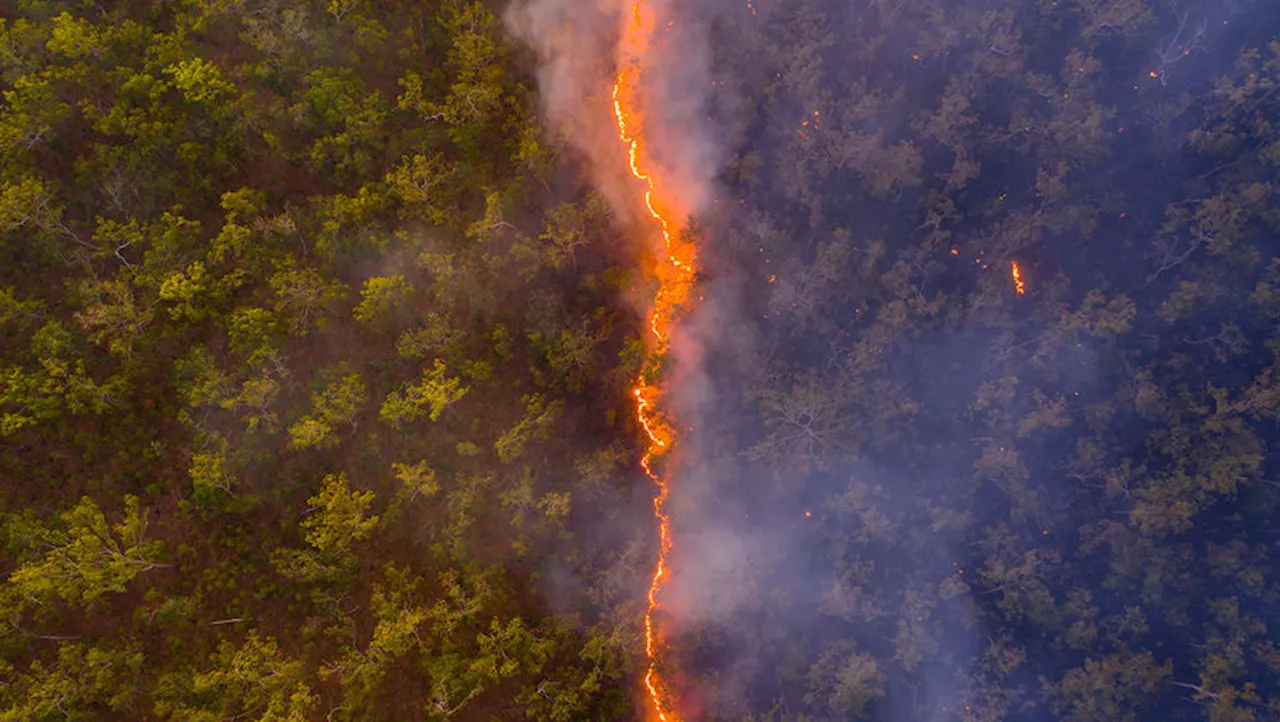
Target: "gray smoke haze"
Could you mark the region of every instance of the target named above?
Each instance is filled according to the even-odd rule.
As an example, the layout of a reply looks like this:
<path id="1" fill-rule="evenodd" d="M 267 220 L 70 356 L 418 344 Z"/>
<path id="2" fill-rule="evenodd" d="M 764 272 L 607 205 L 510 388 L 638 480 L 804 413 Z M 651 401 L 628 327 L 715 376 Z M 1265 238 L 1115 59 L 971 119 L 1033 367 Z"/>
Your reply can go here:
<path id="1" fill-rule="evenodd" d="M 679 621 L 692 625 L 727 622 L 741 607 L 761 598 L 760 570 L 774 566 L 765 560 L 776 559 L 787 545 L 764 529 L 735 521 L 749 522 L 738 503 L 742 488 L 735 488 L 733 469 L 722 462 L 738 455 L 730 440 L 731 411 L 737 409 L 739 380 L 749 374 L 756 357 L 754 332 L 741 310 L 742 277 L 727 272 L 706 285 L 700 304 L 678 331 L 675 347 L 678 356 L 671 403 L 676 415 L 690 426 L 681 451 L 679 471 L 672 491 L 671 512 L 679 542 L 672 556 L 672 580 L 667 589 L 668 611 Z"/>

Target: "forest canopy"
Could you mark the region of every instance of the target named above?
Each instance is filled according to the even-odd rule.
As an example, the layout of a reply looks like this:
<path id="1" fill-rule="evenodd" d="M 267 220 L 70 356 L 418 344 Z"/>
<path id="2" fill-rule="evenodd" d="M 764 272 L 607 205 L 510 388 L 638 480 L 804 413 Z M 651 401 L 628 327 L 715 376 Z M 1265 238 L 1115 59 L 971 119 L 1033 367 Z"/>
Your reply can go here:
<path id="1" fill-rule="evenodd" d="M 546 122 L 537 56 L 508 32 L 499 0 L 178 0 L 174 2 L 17 1 L 0 5 L 0 720 L 644 720 L 644 608 L 658 543 L 630 385 L 645 366 L 644 269 L 627 221 L 576 146 Z M 672 23 L 704 28 L 710 77 L 696 91 L 718 144 L 714 208 L 694 218 L 703 304 L 684 319 L 701 349 L 681 406 L 690 433 L 672 479 L 674 549 L 663 664 L 682 717 L 709 720 L 1268 720 L 1280 716 L 1277 586 L 1280 414 L 1280 10 L 1268 2 L 1141 0 L 861 0 L 668 3 Z"/>

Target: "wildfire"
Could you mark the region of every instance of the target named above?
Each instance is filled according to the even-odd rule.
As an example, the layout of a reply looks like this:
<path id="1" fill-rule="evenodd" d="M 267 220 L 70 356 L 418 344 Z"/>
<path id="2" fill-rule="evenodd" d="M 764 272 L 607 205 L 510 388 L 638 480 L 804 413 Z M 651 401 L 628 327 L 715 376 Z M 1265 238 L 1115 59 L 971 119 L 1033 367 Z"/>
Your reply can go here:
<path id="1" fill-rule="evenodd" d="M 664 699 L 665 686 L 658 668 L 660 645 L 654 620 L 659 604 L 658 597 L 665 580 L 668 559 L 672 546 L 669 518 L 665 510 L 669 492 L 668 482 L 654 467 L 655 460 L 668 451 L 675 441 L 675 432 L 656 411 L 661 389 L 649 381 L 661 365 L 669 346 L 671 326 L 677 314 L 688 302 L 694 279 L 693 247 L 677 238 L 670 217 L 672 210 L 657 197 L 660 190 L 651 172 L 643 169 L 644 143 L 639 107 L 636 101 L 637 83 L 656 25 L 654 14 L 643 7 L 644 0 L 633 0 L 620 43 L 620 66 L 612 88 L 613 107 L 619 139 L 627 151 L 628 167 L 634 177 L 645 184 L 644 203 L 649 214 L 660 228 L 665 256 L 654 272 L 658 282 L 649 323 L 654 340 L 653 349 L 632 390 L 636 405 L 636 417 L 650 441 L 640 465 L 659 490 L 654 500 L 654 514 L 659 534 L 659 550 L 647 597 L 647 608 L 644 618 L 645 650 L 648 663 L 644 683 L 654 711 L 661 722 L 671 722 L 677 718 Z"/>
<path id="2" fill-rule="evenodd" d="M 1025 292 L 1025 284 L 1022 278 L 1020 266 L 1016 261 L 1011 261 L 1011 276 L 1014 282 L 1017 295 L 1023 295 Z"/>

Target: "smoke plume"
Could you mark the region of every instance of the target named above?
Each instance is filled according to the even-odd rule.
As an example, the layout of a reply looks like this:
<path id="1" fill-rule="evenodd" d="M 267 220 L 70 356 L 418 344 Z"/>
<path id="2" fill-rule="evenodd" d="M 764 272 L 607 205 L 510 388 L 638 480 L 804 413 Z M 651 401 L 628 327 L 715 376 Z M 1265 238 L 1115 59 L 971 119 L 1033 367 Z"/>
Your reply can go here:
<path id="1" fill-rule="evenodd" d="M 653 255 L 662 282 L 651 313 L 657 353 L 669 353 L 676 369 L 665 382 L 660 398 L 651 398 L 636 388 L 641 423 L 649 430 L 645 409 L 656 400 L 660 417 L 675 411 L 674 428 L 688 428 L 715 399 L 709 377 L 704 371 L 703 348 L 715 333 L 704 321 L 720 313 L 700 315 L 699 329 L 690 333 L 667 317 L 699 302 L 709 289 L 698 289 L 686 300 L 692 278 L 680 237 L 692 220 L 708 211 L 714 198 L 713 182 L 725 149 L 715 142 L 706 108 L 711 79 L 707 27 L 694 16 L 676 16 L 676 8 L 665 2 L 628 3 L 617 0 L 589 3 L 578 0 L 535 0 L 515 3 L 505 17 L 509 29 L 536 51 L 540 64 L 537 75 L 543 112 L 551 127 L 585 156 L 594 180 L 624 222 L 624 229 Z M 735 547 L 732 539 L 718 539 L 712 536 L 688 539 L 702 548 L 725 551 L 719 556 L 696 555 L 704 569 L 715 571 L 724 584 L 741 575 L 740 562 L 750 558 Z M 677 464 L 663 471 L 666 490 L 659 500 L 681 501 L 680 514 L 698 507 L 698 497 L 685 487 L 686 472 L 693 464 L 683 444 L 687 434 L 676 433 Z M 687 618 L 714 598 L 681 589 L 678 615 Z M 676 623 L 666 593 L 659 602 L 658 640 L 667 640 Z M 660 716 L 668 680 L 644 680 Z M 690 576 L 680 572 L 674 578 L 707 581 L 707 575 Z M 651 444 L 664 444 L 650 431 Z M 682 526 L 679 519 L 671 517 L 672 526 Z"/>
<path id="2" fill-rule="evenodd" d="M 637 185 L 626 169 L 626 154 L 619 141 L 609 95 L 616 69 L 627 62 L 619 35 L 631 3 L 621 0 L 529 0 L 512 4 L 504 19 L 509 30 L 536 52 L 540 63 L 536 73 L 543 113 L 552 129 L 588 158 L 594 178 L 623 218 L 645 217 Z M 705 24 L 694 18 L 680 18 L 671 3 L 651 0 L 642 4 L 661 24 L 641 64 L 639 104 L 647 170 L 654 176 L 660 197 L 681 219 L 704 212 L 713 196 L 712 183 L 725 150 L 717 144 L 704 108 L 711 75 Z"/>

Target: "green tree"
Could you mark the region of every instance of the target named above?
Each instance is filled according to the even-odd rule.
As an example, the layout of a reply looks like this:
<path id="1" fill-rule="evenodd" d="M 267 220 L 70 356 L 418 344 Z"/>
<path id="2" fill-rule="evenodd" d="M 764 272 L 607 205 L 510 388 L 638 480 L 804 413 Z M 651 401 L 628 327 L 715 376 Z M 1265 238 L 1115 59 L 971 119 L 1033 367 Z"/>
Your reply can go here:
<path id="1" fill-rule="evenodd" d="M 117 714 L 137 714 L 138 682 L 146 659 L 137 644 L 113 645 L 109 647 L 91 646 L 78 643 L 58 644 L 56 664 L 46 664 L 39 660 L 33 661 L 27 671 L 19 674 L 0 666 L 0 678 L 8 677 L 0 694 L 0 720 L 40 720 L 49 719 L 90 720 L 107 710 Z"/>
<path id="2" fill-rule="evenodd" d="M 312 448 L 323 448 L 337 443 L 337 427 L 354 424 L 356 415 L 367 399 L 366 389 L 360 374 L 348 374 L 325 386 L 322 392 L 312 394 L 312 411 L 289 427 L 290 442 L 293 447 L 301 449 Z"/>
<path id="3" fill-rule="evenodd" d="M 301 524 L 308 547 L 304 549 L 277 549 L 272 552 L 272 563 L 281 574 L 298 582 L 313 582 L 334 580 L 351 571 L 356 560 L 353 555 L 353 543 L 368 539 L 377 529 L 380 517 L 367 515 L 375 497 L 372 491 L 361 492 L 349 490 L 346 473 L 325 475 L 321 490 L 307 500 L 309 507 Z"/>
<path id="4" fill-rule="evenodd" d="M 163 73 L 173 78 L 174 84 L 187 102 L 216 104 L 225 97 L 235 93 L 235 86 L 226 79 L 217 65 L 201 58 L 193 58 L 177 62 L 164 69 Z"/>
<path id="5" fill-rule="evenodd" d="M 384 570 L 385 584 L 374 584 L 372 601 L 375 623 L 370 637 L 363 650 L 352 649 L 340 660 L 329 665 L 324 672 L 325 676 L 337 675 L 342 681 L 345 713 L 350 717 L 359 717 L 359 710 L 368 709 L 372 700 L 380 694 L 380 686 L 393 664 L 422 647 L 430 614 L 429 609 L 417 601 L 421 594 L 419 580 L 406 570 L 389 565 Z"/>
<path id="6" fill-rule="evenodd" d="M 436 359 L 432 368 L 423 372 L 421 380 L 416 384 L 406 383 L 401 390 L 394 391 L 385 398 L 380 411 L 380 419 L 397 427 L 405 423 L 411 423 L 425 417 L 435 422 L 446 409 L 465 397 L 470 388 L 462 385 L 460 379 L 446 377 L 447 369 L 442 360 Z"/>
<path id="7" fill-rule="evenodd" d="M 172 718 L 204 720 L 252 715 L 255 719 L 285 722 L 303 722 L 310 719 L 320 700 L 306 680 L 309 675 L 304 662 L 287 657 L 275 639 L 261 636 L 255 629 L 238 645 L 228 640 L 219 644 L 217 652 L 210 657 L 211 668 L 188 677 L 174 674 L 168 677 L 164 696 L 156 702 L 156 712 Z"/>
<path id="8" fill-rule="evenodd" d="M 76 414 L 101 414 L 112 408 L 114 395 L 122 391 L 123 379 L 111 378 L 104 382 L 97 381 L 88 374 L 85 360 L 74 355 L 75 337 L 57 320 L 50 320 L 32 335 L 28 351 L 38 366 L 31 370 L 19 365 L 0 365 L 0 435 L 13 434 L 23 427 L 57 418 L 64 410 Z"/>
<path id="9" fill-rule="evenodd" d="M 367 516 L 367 512 L 375 497 L 373 491 L 353 492 L 348 489 L 346 474 L 329 474 L 324 478 L 322 490 L 308 500 L 310 514 L 302 523 L 305 539 L 310 545 L 323 552 L 339 552 L 348 550 L 352 542 L 364 540 L 372 534 L 378 523 L 378 516 Z"/>
<path id="10" fill-rule="evenodd" d="M 169 565 L 157 561 L 164 548 L 160 541 L 146 539 L 147 515 L 136 496 L 129 495 L 124 498 L 123 517 L 114 525 L 108 523 L 106 516 L 92 499 L 85 497 L 72 509 L 60 515 L 60 524 L 47 528 L 41 536 L 49 549 L 41 558 L 21 564 L 9 574 L 7 583 L 23 597 L 44 604 L 60 599 L 79 605 L 88 604 L 107 594 L 123 592 L 136 575 Z"/>
<path id="11" fill-rule="evenodd" d="M 452 194 L 449 185 L 454 174 L 439 155 L 429 158 L 420 153 L 401 160 L 394 170 L 386 175 L 385 180 L 391 192 L 401 205 L 400 216 L 409 219 L 421 219 L 434 224 L 443 224 L 449 216 L 449 207 L 447 203 Z"/>
<path id="12" fill-rule="evenodd" d="M 390 276 L 388 277 L 373 277 L 365 281 L 361 294 L 361 302 L 353 309 L 353 317 L 358 321 L 365 323 L 374 323 L 383 320 L 399 308 L 404 303 L 406 296 L 411 292 L 411 287 L 404 276 Z"/>
<path id="13" fill-rule="evenodd" d="M 326 281 L 315 269 L 282 269 L 268 280 L 274 296 L 274 310 L 283 315 L 291 333 L 295 335 L 303 335 L 308 332 L 314 315 L 327 308 L 329 304 L 343 297 L 346 293 L 340 283 Z"/>

